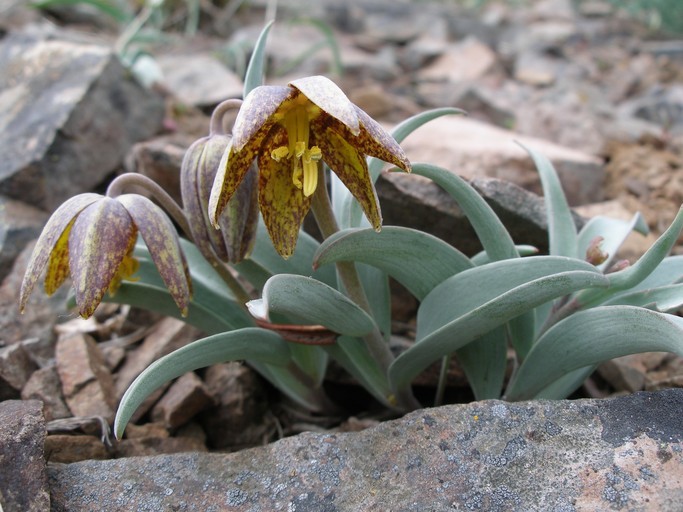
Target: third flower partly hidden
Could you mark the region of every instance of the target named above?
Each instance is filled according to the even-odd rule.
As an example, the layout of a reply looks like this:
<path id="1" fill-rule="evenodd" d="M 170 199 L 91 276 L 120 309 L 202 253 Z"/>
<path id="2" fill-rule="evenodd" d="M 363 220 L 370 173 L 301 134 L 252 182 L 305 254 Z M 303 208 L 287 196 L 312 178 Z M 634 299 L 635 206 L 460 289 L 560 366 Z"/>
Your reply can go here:
<path id="1" fill-rule="evenodd" d="M 253 159 L 257 161 L 259 173 L 258 184 L 258 202 L 265 224 L 277 252 L 287 259 L 294 251 L 299 231 L 304 218 L 311 206 L 312 197 L 318 186 L 319 166 L 322 160 L 329 166 L 359 202 L 366 216 L 375 230 L 381 230 L 381 215 L 374 186 L 369 174 L 365 155 L 377 157 L 410 173 L 411 165 L 401 147 L 381 126 L 347 98 L 338 86 L 324 76 L 314 76 L 293 81 L 287 86 L 262 86 L 255 89 L 246 97 L 234 124 L 232 141 L 220 164 L 209 202 L 209 215 L 217 228 L 217 219 L 247 174 Z"/>

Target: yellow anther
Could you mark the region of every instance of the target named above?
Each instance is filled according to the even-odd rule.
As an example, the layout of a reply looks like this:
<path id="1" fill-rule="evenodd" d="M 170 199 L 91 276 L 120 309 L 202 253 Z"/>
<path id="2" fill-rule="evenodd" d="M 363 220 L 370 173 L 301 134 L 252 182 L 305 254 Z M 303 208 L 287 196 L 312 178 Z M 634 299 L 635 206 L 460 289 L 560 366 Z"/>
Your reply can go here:
<path id="1" fill-rule="evenodd" d="M 278 162 L 283 158 L 287 157 L 289 154 L 289 149 L 285 146 L 280 146 L 271 152 L 271 158 L 276 161 Z"/>

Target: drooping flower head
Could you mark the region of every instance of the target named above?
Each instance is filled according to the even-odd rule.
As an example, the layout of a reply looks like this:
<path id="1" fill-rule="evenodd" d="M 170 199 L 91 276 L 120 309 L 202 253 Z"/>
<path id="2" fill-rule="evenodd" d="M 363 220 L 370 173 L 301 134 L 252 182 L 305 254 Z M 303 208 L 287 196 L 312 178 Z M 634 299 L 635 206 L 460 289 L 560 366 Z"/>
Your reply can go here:
<path id="1" fill-rule="evenodd" d="M 191 287 L 187 264 L 181 251 L 175 228 L 163 211 L 146 197 L 134 194 L 126 194 L 113 198 L 92 193 L 78 195 L 66 201 L 51 216 L 37 242 L 26 271 L 20 291 L 20 311 L 24 310 L 33 287 L 46 267 L 45 290 L 48 295 L 54 293 L 70 275 L 73 283 L 76 303 L 81 316 L 87 318 L 92 315 L 107 291 L 113 295 L 119 287 L 123 279 L 130 279 L 138 267 L 138 262 L 132 255 L 138 231 L 149 248 L 150 254 L 164 282 L 182 314 L 187 314 L 190 301 Z"/>
<path id="2" fill-rule="evenodd" d="M 359 202 L 366 216 L 375 230 L 381 230 L 381 216 L 375 189 L 367 168 L 366 155 L 377 157 L 410 173 L 410 163 L 400 146 L 382 127 L 348 99 L 334 83 L 321 75 L 292 81 L 288 86 L 263 86 L 255 88 L 245 99 L 234 125 L 232 143 L 224 155 L 217 173 L 209 203 L 209 214 L 214 227 L 219 227 L 218 218 L 246 175 L 252 162 L 256 159 L 259 171 L 258 192 L 259 206 L 266 226 L 276 250 L 285 258 L 293 253 L 301 224 L 311 205 L 311 198 L 318 185 L 318 166 L 322 160 L 330 167 Z"/>

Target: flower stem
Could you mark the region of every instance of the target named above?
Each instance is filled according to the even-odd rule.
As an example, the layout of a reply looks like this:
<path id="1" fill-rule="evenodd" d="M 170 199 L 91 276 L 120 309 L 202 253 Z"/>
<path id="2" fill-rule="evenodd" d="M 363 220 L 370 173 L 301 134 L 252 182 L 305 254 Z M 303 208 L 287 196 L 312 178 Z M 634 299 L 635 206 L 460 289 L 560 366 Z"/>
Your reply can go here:
<path id="1" fill-rule="evenodd" d="M 311 208 L 322 235 L 325 239 L 340 230 L 333 212 L 326 186 L 325 173 L 320 165 L 318 185 L 312 197 Z M 346 293 L 354 302 L 372 317 L 371 307 L 364 290 L 354 263 L 350 262 L 337 262 L 336 265 L 339 277 Z M 379 329 L 376 324 L 372 331 L 363 337 L 371 354 L 384 375 L 388 375 L 389 367 L 395 359 Z M 413 410 L 421 407 L 411 392 L 410 387 L 400 390 L 396 390 L 396 403 L 399 408 L 405 410 Z"/>
<path id="2" fill-rule="evenodd" d="M 210 123 L 210 135 L 225 134 L 225 128 L 223 122 L 224 115 L 231 110 L 239 109 L 243 101 L 239 99 L 229 99 L 222 102 L 216 106 L 212 113 Z"/>
<path id="3" fill-rule="evenodd" d="M 143 175 L 134 173 L 127 173 L 114 178 L 106 192 L 107 197 L 115 197 L 124 193 L 124 189 L 131 187 L 138 187 L 151 194 L 180 227 L 184 234 L 190 241 L 194 241 L 187 218 L 179 205 L 167 192 L 151 179 Z M 215 256 L 210 257 L 204 256 L 219 274 L 230 289 L 238 302 L 242 306 L 251 299 L 249 295 L 225 264 Z"/>

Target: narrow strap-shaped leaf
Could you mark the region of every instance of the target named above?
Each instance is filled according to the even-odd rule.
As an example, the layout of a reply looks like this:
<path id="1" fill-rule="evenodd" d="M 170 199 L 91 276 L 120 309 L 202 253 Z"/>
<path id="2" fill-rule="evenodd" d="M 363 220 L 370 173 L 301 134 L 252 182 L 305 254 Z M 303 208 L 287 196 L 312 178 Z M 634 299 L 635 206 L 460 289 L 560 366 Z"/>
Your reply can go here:
<path id="1" fill-rule="evenodd" d="M 507 341 L 504 327 L 499 327 L 457 350 L 456 356 L 467 378 L 476 400 L 496 399 L 500 398 L 505 377 L 507 362 Z"/>
<path id="2" fill-rule="evenodd" d="M 493 261 L 518 257 L 519 256 L 513 241 L 508 231 L 493 210 L 471 185 L 455 174 L 437 166 L 426 164 L 413 164 L 413 173 L 429 178 L 444 189 L 457 203 L 467 217 L 489 257 Z"/>
<path id="3" fill-rule="evenodd" d="M 590 272 L 602 276 L 594 267 L 586 262 L 569 258 L 550 256 L 536 256 L 527 258 L 504 260 L 465 270 L 449 278 L 436 287 L 423 301 L 418 311 L 417 339 L 418 341 L 458 317 L 515 288 L 540 278 L 571 271 L 581 271 Z"/>
<path id="4" fill-rule="evenodd" d="M 163 384 L 190 371 L 225 361 L 251 359 L 275 365 L 287 365 L 291 359 L 288 344 L 278 335 L 270 331 L 256 328 L 248 328 L 219 334 L 198 340 L 171 353 L 154 362 L 135 379 L 123 396 L 116 415 L 114 430 L 117 438 L 121 437 L 130 418 L 140 404 L 153 392 Z"/>
<path id="5" fill-rule="evenodd" d="M 420 231 L 402 227 L 386 226 L 379 234 L 370 229 L 352 229 L 340 231 L 325 240 L 314 257 L 314 266 L 318 267 L 330 263 L 341 261 L 352 261 L 365 263 L 380 268 L 407 288 L 418 300 L 422 300 L 434 287 L 453 274 L 473 266 L 467 257 L 459 251 L 436 237 Z"/>
<path id="6" fill-rule="evenodd" d="M 643 307 L 662 312 L 670 312 L 683 307 L 683 284 L 680 283 L 652 289 L 636 291 L 619 295 L 605 302 L 604 305 L 627 305 Z"/>
<path id="7" fill-rule="evenodd" d="M 243 92 L 245 98 L 255 88 L 262 85 L 265 68 L 265 48 L 269 32 L 274 22 L 275 21 L 271 21 L 265 25 L 257 40 L 245 74 Z"/>
<path id="8" fill-rule="evenodd" d="M 292 321 L 307 324 L 322 325 L 336 333 L 352 336 L 362 336 L 372 331 L 375 326 L 373 320 L 366 312 L 340 292 L 319 281 L 308 277 L 290 274 L 281 274 L 272 277 L 266 284 L 263 291 L 263 300 L 269 313 L 284 315 Z"/>
<path id="9" fill-rule="evenodd" d="M 553 326 L 538 340 L 512 380 L 507 393 L 508 400 L 524 400 L 532 398 L 559 377 L 577 369 L 629 354 L 654 351 L 667 351 L 683 356 L 683 318 L 632 306 L 604 306 L 576 313 Z"/>
<path id="10" fill-rule="evenodd" d="M 534 399 L 559 400 L 567 398 L 572 393 L 578 389 L 583 383 L 596 369 L 598 365 L 590 365 L 569 372 L 548 385 L 535 395 Z"/>
<path id="11" fill-rule="evenodd" d="M 343 336 L 338 339 L 336 344 L 323 346 L 334 360 L 338 363 L 381 403 L 390 408 L 396 406 L 391 401 L 392 393 L 387 378 L 380 369 L 369 351 L 365 342 L 360 339 Z"/>
<path id="12" fill-rule="evenodd" d="M 422 338 L 394 361 L 389 370 L 390 381 L 397 390 L 409 384 L 411 380 L 431 363 L 480 337 L 484 334 L 547 301 L 573 292 L 578 289 L 601 286 L 607 286 L 608 282 L 604 276 L 593 271 L 569 271 L 540 278 L 516 287 L 505 293 L 458 317 Z M 462 292 L 469 293 L 470 289 Z"/>
<path id="13" fill-rule="evenodd" d="M 538 170 L 544 194 L 546 208 L 549 237 L 549 247 L 551 255 L 564 256 L 576 258 L 580 256 L 578 252 L 576 227 L 567 201 L 557 174 L 551 162 L 542 154 L 519 143 L 522 148 L 526 150 L 532 158 Z"/>
<path id="14" fill-rule="evenodd" d="M 292 359 L 306 374 L 310 376 L 316 387 L 320 387 L 324 379 L 328 361 L 328 355 L 320 346 L 291 343 L 290 350 Z"/>
<path id="15" fill-rule="evenodd" d="M 539 251 L 537 247 L 529 245 L 519 245 L 518 243 L 515 247 L 519 256 L 521 257 L 525 257 L 539 254 Z M 481 251 L 470 258 L 471 261 L 474 265 L 479 266 L 492 262 L 492 261 L 486 251 Z"/>
<path id="16" fill-rule="evenodd" d="M 381 269 L 365 264 L 359 263 L 355 265 L 361 282 L 371 308 L 371 312 L 376 324 L 387 340 L 391 334 L 392 327 L 391 324 L 391 293 L 388 274 Z"/>

